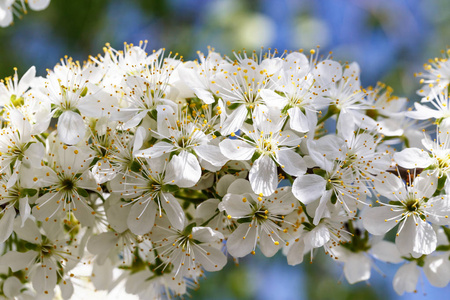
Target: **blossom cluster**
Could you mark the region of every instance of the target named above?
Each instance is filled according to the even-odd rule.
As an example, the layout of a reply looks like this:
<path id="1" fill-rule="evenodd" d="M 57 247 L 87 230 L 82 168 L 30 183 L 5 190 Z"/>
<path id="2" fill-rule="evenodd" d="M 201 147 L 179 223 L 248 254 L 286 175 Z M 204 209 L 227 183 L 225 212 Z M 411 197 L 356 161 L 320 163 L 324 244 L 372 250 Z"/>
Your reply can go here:
<path id="1" fill-rule="evenodd" d="M 407 109 L 407 99 L 394 96 L 392 88 L 380 83 L 373 87 L 362 87 L 358 63 L 342 63 L 320 55 L 318 49 L 280 53 L 276 51 L 236 52 L 232 58 L 220 55 L 211 49 L 194 61 L 184 61 L 178 55 L 160 50 L 146 53 L 147 42 L 137 45 L 125 44 L 123 51 L 106 44 L 103 55 L 92 56 L 84 64 L 66 57 L 43 77 L 37 76 L 33 66 L 19 79 L 17 72 L 0 83 L 1 124 L 0 143 L 0 277 L 0 294 L 5 297 L 51 299 L 57 294 L 66 299 L 74 294 L 74 285 L 88 284 L 91 289 L 109 291 L 122 282 L 127 292 L 143 299 L 159 299 L 182 295 L 198 285 L 205 272 L 219 271 L 231 260 L 260 252 L 268 258 L 282 251 L 290 265 L 301 264 L 306 255 L 312 261 L 315 253 L 321 249 L 341 266 L 348 282 L 368 281 L 377 261 L 401 264 L 392 284 L 399 294 L 415 291 L 421 268 L 432 285 L 444 288 L 450 281 L 450 197 L 450 157 L 448 85 L 450 81 L 448 56 L 434 60 L 419 76 L 423 85 L 419 93 L 424 98 L 411 109 Z M 89 274 L 79 270 L 87 265 Z"/>
<path id="2" fill-rule="evenodd" d="M 27 13 L 27 7 L 35 11 L 39 11 L 43 10 L 47 8 L 51 0 L 0 0 L 0 27 L 7 27 L 14 23 L 14 16 L 21 18 L 22 13 Z"/>

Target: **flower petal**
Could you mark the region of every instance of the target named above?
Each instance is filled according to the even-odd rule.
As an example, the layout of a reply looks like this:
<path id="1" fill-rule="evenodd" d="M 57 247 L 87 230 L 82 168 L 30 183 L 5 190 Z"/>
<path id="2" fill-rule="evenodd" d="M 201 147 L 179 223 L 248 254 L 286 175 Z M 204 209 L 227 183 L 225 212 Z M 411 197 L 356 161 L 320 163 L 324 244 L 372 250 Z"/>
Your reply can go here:
<path id="1" fill-rule="evenodd" d="M 186 218 L 185 214 L 178 201 L 173 195 L 168 193 L 164 193 L 162 198 L 161 201 L 162 206 L 170 222 L 173 226 L 175 228 L 179 230 L 183 229 L 185 225 Z"/>
<path id="2" fill-rule="evenodd" d="M 237 258 L 246 256 L 248 254 L 253 251 L 256 245 L 256 227 L 249 227 L 250 223 L 244 223 L 239 225 L 239 227 L 232 233 L 228 239 L 227 243 L 227 247 L 228 251 L 232 256 Z"/>
<path id="3" fill-rule="evenodd" d="M 364 281 L 370 279 L 371 269 L 371 261 L 367 256 L 360 252 L 361 253 L 355 253 L 348 257 L 344 266 L 344 273 L 347 280 L 350 284 L 353 284 L 360 281 Z"/>
<path id="4" fill-rule="evenodd" d="M 309 131 L 309 122 L 307 116 L 302 112 L 300 108 L 296 107 L 288 109 L 288 113 L 290 118 L 290 127 L 295 131 L 304 133 Z"/>
<path id="5" fill-rule="evenodd" d="M 219 144 L 220 150 L 224 156 L 232 160 L 250 160 L 256 150 L 255 147 L 241 140 L 235 139 L 225 139 Z"/>
<path id="6" fill-rule="evenodd" d="M 191 187 L 195 185 L 199 180 L 201 176 L 201 168 L 199 163 L 197 159 L 193 154 L 183 150 L 180 154 L 173 156 L 169 163 L 167 167 L 165 179 L 171 184 L 175 184 L 182 188 Z"/>
<path id="7" fill-rule="evenodd" d="M 167 153 L 169 153 L 174 149 L 173 145 L 166 142 L 158 142 L 149 148 L 141 150 L 135 150 L 135 156 L 137 157 L 156 158 L 161 156 Z"/>
<path id="8" fill-rule="evenodd" d="M 245 197 L 240 194 L 226 194 L 223 199 L 221 206 L 225 209 L 227 214 L 234 218 L 244 217 L 250 215 L 253 211 L 252 206 L 249 200 Z"/>
<path id="9" fill-rule="evenodd" d="M 222 269 L 226 265 L 227 261 L 227 257 L 218 249 L 208 246 L 202 245 L 198 247 L 193 247 L 193 250 L 196 261 L 201 264 L 201 265 L 206 271 L 211 272 L 218 271 Z"/>
<path id="10" fill-rule="evenodd" d="M 287 150 L 281 149 L 283 150 L 278 151 L 277 156 L 279 164 L 280 164 L 284 171 L 293 176 L 298 176 L 303 175 L 306 171 L 307 169 L 306 164 L 301 156 L 297 153 L 291 150 L 285 149 Z"/>
<path id="11" fill-rule="evenodd" d="M 433 163 L 433 158 L 431 158 L 428 152 L 421 149 L 415 148 L 407 148 L 399 152 L 395 153 L 393 157 L 397 164 L 403 167 L 408 169 L 419 168 L 425 168 Z"/>
<path id="12" fill-rule="evenodd" d="M 402 262 L 403 260 L 395 244 L 391 242 L 385 241 L 384 240 L 372 245 L 372 246 L 370 250 L 371 254 L 377 259 L 385 262 L 394 263 L 396 264 Z"/>
<path id="13" fill-rule="evenodd" d="M 370 233 L 376 235 L 382 235 L 390 230 L 398 223 L 395 221 L 401 218 L 401 212 L 391 211 L 391 208 L 384 206 L 381 207 L 369 208 L 364 211 L 363 218 L 363 224 L 366 230 Z"/>
<path id="14" fill-rule="evenodd" d="M 297 199 L 306 205 L 320 198 L 322 194 L 325 190 L 326 184 L 326 180 L 320 176 L 315 174 L 308 174 L 306 175 L 302 175 L 297 177 L 294 182 L 292 186 L 292 192 Z"/>
<path id="15" fill-rule="evenodd" d="M 393 287 L 397 294 L 402 295 L 406 292 L 411 293 L 415 291 L 417 283 L 419 278 L 420 272 L 415 262 L 407 263 L 400 267 L 397 271 L 394 277 L 393 282 Z"/>
<path id="16" fill-rule="evenodd" d="M 157 211 L 157 206 L 154 200 L 150 200 L 152 199 L 142 202 L 138 201 L 132 205 L 130 212 L 127 219 L 127 224 L 131 232 L 135 234 L 142 235 L 147 233 L 153 228 Z"/>
<path id="17" fill-rule="evenodd" d="M 9 207 L 11 208 L 6 209 L 6 211 L 0 220 L 0 243 L 4 242 L 9 238 L 12 233 L 13 229 L 14 221 L 16 214 L 14 207 Z"/>
<path id="18" fill-rule="evenodd" d="M 198 156 L 198 157 L 203 159 L 210 163 L 214 166 L 218 167 L 222 167 L 228 160 L 228 158 L 223 155 L 219 147 L 214 145 L 200 145 L 200 146 L 193 147 L 195 152 Z"/>
<path id="19" fill-rule="evenodd" d="M 71 145 L 77 144 L 85 135 L 85 125 L 83 119 L 81 115 L 72 111 L 66 111 L 61 114 L 58 120 L 58 124 L 57 129 L 59 139 L 64 143 Z"/>
<path id="20" fill-rule="evenodd" d="M 402 255 L 411 254 L 416 257 L 419 254 L 423 254 L 427 255 L 432 253 L 436 248 L 437 242 L 437 238 L 436 234 L 431 225 L 424 221 L 420 217 L 408 216 L 404 222 L 403 227 L 396 237 L 396 245 Z"/>
<path id="21" fill-rule="evenodd" d="M 249 173 L 249 180 L 253 190 L 255 193 L 259 194 L 261 193 L 266 196 L 270 196 L 275 190 L 277 186 L 278 182 L 278 176 L 275 162 L 274 162 L 270 156 L 266 155 L 263 155 L 255 161 Z"/>

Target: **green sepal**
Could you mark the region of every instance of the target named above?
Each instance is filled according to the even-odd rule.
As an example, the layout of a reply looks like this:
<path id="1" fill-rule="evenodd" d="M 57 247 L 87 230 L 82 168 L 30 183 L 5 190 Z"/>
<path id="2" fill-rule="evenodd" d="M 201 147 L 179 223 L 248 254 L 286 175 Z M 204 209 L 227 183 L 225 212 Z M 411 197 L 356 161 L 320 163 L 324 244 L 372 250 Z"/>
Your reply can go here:
<path id="1" fill-rule="evenodd" d="M 251 156 L 251 161 L 253 162 L 257 160 L 261 155 L 262 154 L 258 151 L 255 151 L 252 157 Z"/>
<path id="2" fill-rule="evenodd" d="M 436 251 L 442 251 L 447 252 L 445 251 L 450 251 L 450 245 L 440 245 L 436 247 Z"/>
<path id="3" fill-rule="evenodd" d="M 141 171 L 141 167 L 142 167 L 140 163 L 138 161 L 134 160 L 133 161 L 131 164 L 130 169 L 134 172 L 139 172 Z"/>
<path id="4" fill-rule="evenodd" d="M 336 193 L 332 193 L 331 198 L 331 202 L 332 204 L 336 204 L 337 200 L 337 198 Z"/>
<path id="5" fill-rule="evenodd" d="M 85 189 L 78 187 L 77 188 L 77 193 L 82 196 L 84 197 L 88 197 L 89 195 L 89 194 Z"/>
<path id="6" fill-rule="evenodd" d="M 32 197 L 35 195 L 36 195 L 37 191 L 36 189 L 22 189 L 20 195 L 21 198 L 23 198 L 27 196 Z"/>
<path id="7" fill-rule="evenodd" d="M 162 186 L 162 192 L 173 193 L 178 192 L 180 188 L 176 185 L 166 184 Z"/>
<path id="8" fill-rule="evenodd" d="M 313 173 L 322 177 L 325 177 L 326 173 L 326 171 L 319 168 L 314 168 L 313 171 Z"/>
<path id="9" fill-rule="evenodd" d="M 234 103 L 232 104 L 231 104 L 227 107 L 231 110 L 232 110 L 236 109 L 240 104 L 241 106 L 241 103 Z"/>

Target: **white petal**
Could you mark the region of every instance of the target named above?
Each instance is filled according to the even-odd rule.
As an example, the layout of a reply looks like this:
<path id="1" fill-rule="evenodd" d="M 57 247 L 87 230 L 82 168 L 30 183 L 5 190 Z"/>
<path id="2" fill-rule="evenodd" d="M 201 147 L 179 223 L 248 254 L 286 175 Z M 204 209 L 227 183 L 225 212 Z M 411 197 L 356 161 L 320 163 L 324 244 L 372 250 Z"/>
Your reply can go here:
<path id="1" fill-rule="evenodd" d="M 143 118 L 147 115 L 147 111 L 143 111 L 135 115 L 130 119 L 123 124 L 123 127 L 125 130 L 137 127 L 141 122 Z"/>
<path id="2" fill-rule="evenodd" d="M 376 191 L 382 195 L 390 200 L 397 201 L 402 200 L 407 196 L 407 192 L 403 180 L 391 173 L 384 173 L 376 178 L 374 184 Z"/>
<path id="3" fill-rule="evenodd" d="M 153 228 L 157 211 L 157 206 L 154 200 L 150 200 L 143 202 L 137 201 L 132 206 L 130 212 L 127 219 L 127 224 L 131 232 L 135 234 L 142 235 L 147 233 Z"/>
<path id="4" fill-rule="evenodd" d="M 186 218 L 183 210 L 180 205 L 178 201 L 173 195 L 168 193 L 164 193 L 162 198 L 161 201 L 162 206 L 170 222 L 173 226 L 175 228 L 181 231 L 184 227 Z"/>
<path id="5" fill-rule="evenodd" d="M 391 242 L 385 241 L 383 240 L 373 245 L 370 250 L 371 254 L 377 259 L 383 261 L 391 263 L 399 263 L 403 261 L 403 260 L 395 244 Z"/>
<path id="6" fill-rule="evenodd" d="M 42 236 L 37 226 L 36 222 L 29 218 L 25 222 L 23 226 L 20 226 L 19 222 L 16 221 L 15 227 L 14 230 L 20 239 L 24 240 L 30 243 L 37 244 L 41 243 L 42 239 Z"/>
<path id="7" fill-rule="evenodd" d="M 227 247 L 228 251 L 232 256 L 237 258 L 245 256 L 254 250 L 256 239 L 256 227 L 249 227 L 249 223 L 244 223 L 239 225 L 239 227 L 232 233 L 228 239 L 227 243 Z"/>
<path id="8" fill-rule="evenodd" d="M 305 241 L 305 245 L 310 247 L 312 248 L 316 248 L 321 247 L 330 240 L 330 233 L 327 227 L 323 225 L 320 225 L 315 227 L 315 228 L 305 235 L 304 239 Z"/>
<path id="9" fill-rule="evenodd" d="M 413 188 L 415 195 L 415 197 L 419 199 L 424 198 L 431 198 L 436 190 L 438 185 L 438 181 L 437 174 L 436 172 L 429 175 L 428 174 L 419 176 L 416 177 L 413 182 Z"/>
<path id="10" fill-rule="evenodd" d="M 74 290 L 74 287 L 71 280 L 69 279 L 65 279 L 60 282 L 59 285 L 61 291 L 61 295 L 63 299 L 67 300 L 70 299 L 73 294 Z"/>
<path id="11" fill-rule="evenodd" d="M 293 243 L 290 247 L 288 252 L 287 259 L 288 264 L 294 266 L 303 262 L 305 246 L 304 241 L 305 240 L 301 239 L 300 240 Z"/>
<path id="12" fill-rule="evenodd" d="M 61 213 L 60 207 L 62 195 L 58 192 L 54 193 L 48 193 L 44 195 L 37 199 L 36 203 L 37 205 L 33 207 L 32 211 L 32 215 L 39 221 L 43 221 L 47 218 L 53 217 L 59 213 Z M 59 200 L 60 204 L 57 203 Z"/>
<path id="13" fill-rule="evenodd" d="M 22 139 L 26 141 L 28 141 L 30 137 L 31 131 L 31 126 L 27 119 L 26 118 L 22 113 L 15 109 L 14 109 L 10 111 L 9 112 L 9 117 L 13 126 L 18 129 Z"/>
<path id="14" fill-rule="evenodd" d="M 105 290 L 109 289 L 110 286 L 113 281 L 113 273 L 114 267 L 112 263 L 105 263 L 101 265 L 97 263 L 96 259 L 93 266 L 91 280 L 97 290 Z M 138 272 L 134 274 L 140 276 L 140 272 Z"/>
<path id="15" fill-rule="evenodd" d="M 400 267 L 397 271 L 394 277 L 393 282 L 393 287 L 397 294 L 402 295 L 406 292 L 411 293 L 415 291 L 417 283 L 419 278 L 420 272 L 415 262 L 407 263 Z"/>
<path id="16" fill-rule="evenodd" d="M 203 159 L 210 163 L 214 166 L 218 167 L 222 167 L 228 160 L 228 158 L 223 155 L 219 147 L 214 145 L 200 145 L 200 146 L 193 147 L 195 152 L 198 156 L 198 157 Z"/>
<path id="17" fill-rule="evenodd" d="M 226 213 L 232 217 L 236 218 L 248 216 L 248 215 L 252 214 L 252 206 L 249 200 L 251 200 L 241 195 L 230 194 L 226 194 L 224 197 L 221 205 L 226 211 Z"/>
<path id="18" fill-rule="evenodd" d="M 50 0 L 28 0 L 28 4 L 32 10 L 38 11 L 43 10 L 47 8 L 50 2 Z"/>
<path id="19" fill-rule="evenodd" d="M 35 66 L 31 66 L 27 71 L 21 78 L 17 87 L 18 93 L 19 94 L 15 96 L 20 96 L 28 90 L 35 78 L 36 74 L 36 70 Z M 28 3 L 33 10 L 31 3 L 31 2 L 36 1 L 47 1 L 49 2 L 51 0 L 29 0 Z"/>
<path id="20" fill-rule="evenodd" d="M 11 208 L 7 209 L 3 216 L 1 217 L 0 222 L 0 243 L 4 242 L 9 238 L 12 233 L 13 229 L 14 221 L 16 214 L 14 207 L 9 207 Z"/>
<path id="21" fill-rule="evenodd" d="M 368 208 L 365 211 L 362 217 L 363 219 L 363 224 L 366 230 L 370 233 L 376 235 L 382 235 L 391 230 L 397 223 L 394 221 L 401 218 L 401 212 L 393 212 L 389 207 L 383 206 L 382 207 Z"/>
<path id="22" fill-rule="evenodd" d="M 91 236 L 87 244 L 87 249 L 90 253 L 98 255 L 101 254 L 108 253 L 115 245 L 118 240 L 119 237 L 117 236 L 115 232 L 109 231 L 110 232 L 99 233 L 101 234 Z"/>
<path id="23" fill-rule="evenodd" d="M 300 108 L 296 107 L 288 109 L 288 113 L 290 118 L 290 126 L 293 130 L 304 133 L 309 131 L 309 122 L 307 116 L 302 112 Z"/>
<path id="24" fill-rule="evenodd" d="M 401 254 L 423 254 L 427 255 L 432 253 L 436 249 L 437 241 L 437 237 L 435 232 L 430 224 L 418 217 L 411 216 L 407 218 L 403 227 L 396 238 L 396 244 Z M 402 226 L 403 224 L 399 225 Z"/>
<path id="25" fill-rule="evenodd" d="M 450 195 L 443 195 L 432 198 L 428 200 L 426 209 L 424 209 L 427 215 L 427 221 L 437 225 L 450 225 Z"/>
<path id="26" fill-rule="evenodd" d="M 3 284 L 3 292 L 5 296 L 9 299 L 15 299 L 16 296 L 20 296 L 21 290 L 23 286 L 23 285 L 17 277 L 13 276 L 11 276 L 6 279 Z"/>
<path id="27" fill-rule="evenodd" d="M 324 217 L 327 216 L 328 211 L 327 206 L 331 198 L 331 195 L 334 193 L 333 190 L 326 190 L 325 192 L 321 194 L 321 196 L 318 207 L 317 208 L 314 215 L 313 224 L 315 225 L 319 224 L 320 220 Z"/>
<path id="28" fill-rule="evenodd" d="M 199 163 L 197 159 L 193 154 L 183 150 L 180 154 L 173 156 L 169 163 L 167 167 L 165 179 L 166 179 L 168 183 L 177 185 L 184 188 L 194 186 L 199 180 L 201 176 L 201 168 Z"/>
<path id="29" fill-rule="evenodd" d="M 304 174 L 305 173 L 307 169 L 306 164 L 301 156 L 297 153 L 291 150 L 280 150 L 277 154 L 278 157 L 278 161 L 285 172 L 286 172 L 290 175 L 295 176 L 299 176 Z"/>
<path id="30" fill-rule="evenodd" d="M 83 119 L 81 115 L 72 111 L 66 111 L 61 114 L 58 120 L 58 124 L 57 128 L 58 134 L 59 139 L 64 143 L 71 145 L 77 144 L 85 135 L 85 125 Z"/>
<path id="31" fill-rule="evenodd" d="M 217 183 L 216 187 L 216 191 L 218 195 L 222 197 L 226 194 L 229 187 L 237 178 L 236 176 L 229 174 L 227 174 L 222 177 L 221 177 Z"/>
<path id="32" fill-rule="evenodd" d="M 344 273 L 347 280 L 350 284 L 353 284 L 360 281 L 364 281 L 370 279 L 371 269 L 371 262 L 369 258 L 365 255 L 360 252 L 349 256 L 344 266 Z"/>
<path id="33" fill-rule="evenodd" d="M 193 90 L 196 96 L 200 99 L 205 103 L 207 104 L 211 104 L 215 102 L 215 100 L 211 92 L 204 89 L 198 88 L 194 88 Z"/>
<path id="34" fill-rule="evenodd" d="M 31 280 L 33 287 L 37 293 L 43 295 L 44 293 L 47 295 L 52 295 L 57 282 L 56 265 L 49 259 L 44 259 L 43 265 L 38 265 L 33 274 Z"/>
<path id="35" fill-rule="evenodd" d="M 253 194 L 253 191 L 249 182 L 249 181 L 242 178 L 237 178 L 233 183 L 232 182 L 228 188 L 227 192 L 233 194 L 243 194 L 248 193 Z"/>
<path id="36" fill-rule="evenodd" d="M 221 131 L 222 135 L 228 135 L 241 129 L 242 126 L 247 116 L 247 109 L 245 105 L 241 105 L 237 108 L 228 116 L 227 117 L 225 121 L 221 127 Z"/>
<path id="37" fill-rule="evenodd" d="M 166 142 L 159 142 L 149 148 L 141 150 L 135 150 L 135 156 L 137 157 L 156 158 L 161 156 L 167 153 L 169 153 L 174 149 L 173 145 Z"/>
<path id="38" fill-rule="evenodd" d="M 29 146 L 29 147 L 25 152 L 23 161 L 26 166 L 30 166 L 34 168 L 40 168 L 41 166 L 41 162 L 44 157 L 45 153 L 45 149 L 42 143 L 34 143 Z"/>
<path id="39" fill-rule="evenodd" d="M 83 226 L 93 227 L 95 219 L 93 210 L 89 205 L 85 203 L 85 201 L 79 198 L 77 198 L 73 203 L 75 207 L 73 208 L 73 212 L 75 216 L 80 222 Z"/>
<path id="40" fill-rule="evenodd" d="M 33 251 L 29 251 L 21 253 L 22 252 L 11 251 L 9 251 L 0 257 L 0 265 L 10 267 L 13 272 L 17 272 L 17 271 L 25 269 L 27 267 L 31 267 L 31 265 L 38 256 L 39 255 L 37 252 Z"/>
<path id="41" fill-rule="evenodd" d="M 432 164 L 434 160 L 430 156 L 428 152 L 417 148 L 407 148 L 394 154 L 394 159 L 400 166 L 408 169 L 417 168 L 425 168 Z"/>
<path id="42" fill-rule="evenodd" d="M 235 139 L 225 139 L 219 144 L 220 150 L 224 156 L 230 159 L 235 160 L 250 160 L 256 150 L 255 147 L 241 140 Z"/>
<path id="43" fill-rule="evenodd" d="M 450 262 L 448 258 L 448 253 L 443 255 L 435 256 L 427 256 L 425 259 L 425 263 L 423 267 L 424 272 L 431 285 L 438 287 L 446 287 L 450 281 Z"/>
<path id="44" fill-rule="evenodd" d="M 343 73 L 342 71 L 342 67 L 338 62 L 330 60 L 324 60 L 320 62 L 319 62 L 314 70 L 314 75 L 324 88 L 328 86 L 331 82 L 336 82 L 341 79 Z"/>
<path id="45" fill-rule="evenodd" d="M 280 248 L 280 245 L 285 242 L 284 241 L 277 239 L 275 235 L 273 236 L 274 240 L 268 235 L 271 233 L 266 232 L 262 229 L 259 233 L 259 243 L 260 249 L 264 256 L 268 257 L 272 257 L 273 256 L 277 253 Z M 274 243 L 276 240 L 279 244 L 278 246 Z M 257 225 L 260 226 L 262 225 Z"/>
<path id="46" fill-rule="evenodd" d="M 195 219 L 199 219 L 203 222 L 209 220 L 216 212 L 217 211 L 220 200 L 216 199 L 208 199 L 197 206 L 194 217 Z"/>
<path id="47" fill-rule="evenodd" d="M 219 241 L 224 239 L 224 238 L 223 234 L 217 231 L 212 229 L 209 227 L 194 227 L 192 230 L 193 239 L 194 239 L 201 242 L 202 243 L 211 243 Z"/>
<path id="48" fill-rule="evenodd" d="M 297 177 L 294 182 L 292 186 L 292 192 L 297 199 L 306 205 L 320 198 L 322 194 L 325 190 L 326 184 L 326 180 L 320 176 L 315 174 L 308 174 L 306 175 L 302 175 Z"/>
<path id="49" fill-rule="evenodd" d="M 427 119 L 440 118 L 441 116 L 439 115 L 440 111 L 429 108 L 429 107 L 416 102 L 414 104 L 416 111 L 406 111 L 405 114 L 408 117 L 414 119 L 423 120 Z"/>
<path id="50" fill-rule="evenodd" d="M 197 262 L 201 264 L 201 265 L 206 271 L 211 272 L 218 271 L 222 269 L 227 263 L 227 259 L 225 255 L 219 250 L 210 246 L 206 246 L 202 245 L 201 248 L 203 249 L 199 249 L 196 247 L 193 248 L 195 258 Z"/>
<path id="51" fill-rule="evenodd" d="M 265 196 L 269 196 L 274 192 L 277 187 L 278 183 L 278 177 L 276 165 L 270 156 L 263 155 L 255 161 L 249 173 L 249 180 L 251 185 L 254 192 L 258 194 L 262 193 Z"/>
<path id="52" fill-rule="evenodd" d="M 273 107 L 279 109 L 281 109 L 285 107 L 288 102 L 288 100 L 284 97 L 271 90 L 267 89 L 262 89 L 259 94 L 265 103 L 268 107 Z"/>

